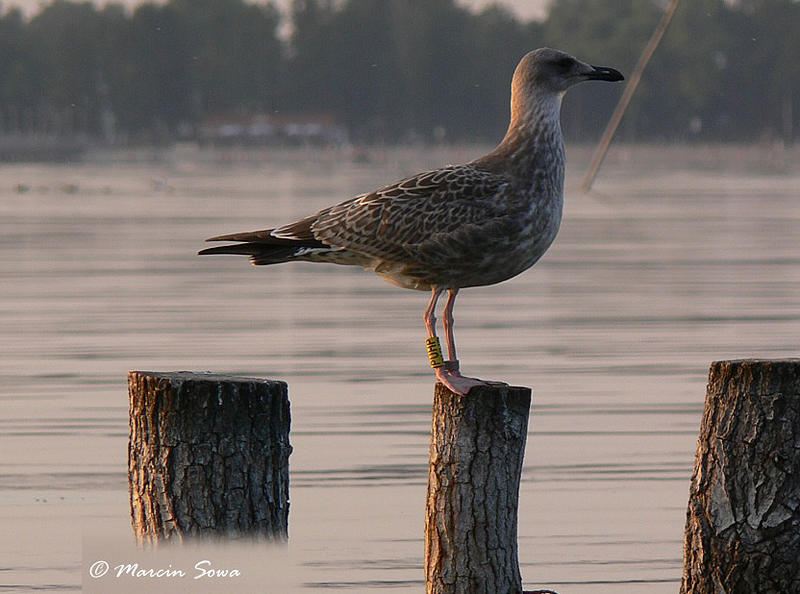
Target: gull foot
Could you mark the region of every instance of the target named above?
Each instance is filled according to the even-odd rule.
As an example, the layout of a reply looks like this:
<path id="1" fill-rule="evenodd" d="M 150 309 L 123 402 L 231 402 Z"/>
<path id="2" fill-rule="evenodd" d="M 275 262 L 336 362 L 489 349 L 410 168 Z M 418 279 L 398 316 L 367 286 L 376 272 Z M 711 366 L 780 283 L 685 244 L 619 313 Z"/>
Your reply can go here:
<path id="1" fill-rule="evenodd" d="M 436 378 L 451 391 L 462 396 L 466 396 L 472 387 L 481 385 L 498 386 L 505 386 L 509 384 L 503 382 L 482 380 L 478 378 L 469 377 L 461 375 L 459 370 L 448 371 L 443 368 L 436 368 Z"/>

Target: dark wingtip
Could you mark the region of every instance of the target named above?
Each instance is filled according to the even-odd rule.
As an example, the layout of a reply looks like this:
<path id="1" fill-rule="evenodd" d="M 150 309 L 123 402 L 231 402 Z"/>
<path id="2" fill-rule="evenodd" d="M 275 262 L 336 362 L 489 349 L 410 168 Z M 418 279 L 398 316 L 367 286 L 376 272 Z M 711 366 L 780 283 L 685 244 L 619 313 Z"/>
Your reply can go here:
<path id="1" fill-rule="evenodd" d="M 198 252 L 198 255 L 238 255 L 255 256 L 275 248 L 267 245 L 251 242 L 246 242 L 212 247 L 204 249 Z"/>
<path id="2" fill-rule="evenodd" d="M 241 249 L 241 244 L 234 245 L 230 245 L 213 247 L 200 250 L 197 254 L 201 256 L 206 255 L 217 255 L 221 254 L 238 255 L 250 255 L 250 253 Z"/>
<path id="3" fill-rule="evenodd" d="M 272 243 L 281 241 L 271 235 L 273 230 L 274 229 L 266 229 L 264 230 L 232 233 L 211 237 L 204 240 L 207 242 L 229 241 L 236 242 L 259 242 Z"/>

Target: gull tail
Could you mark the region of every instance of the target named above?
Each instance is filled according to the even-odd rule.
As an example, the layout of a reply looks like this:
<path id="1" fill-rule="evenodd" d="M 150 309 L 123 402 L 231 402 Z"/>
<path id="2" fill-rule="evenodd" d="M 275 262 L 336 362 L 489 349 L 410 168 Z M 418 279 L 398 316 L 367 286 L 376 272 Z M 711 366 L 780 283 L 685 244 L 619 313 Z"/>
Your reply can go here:
<path id="1" fill-rule="evenodd" d="M 266 265 L 305 259 L 311 255 L 336 249 L 313 238 L 282 238 L 272 235 L 273 229 L 268 230 L 224 235 L 210 238 L 205 241 L 219 241 L 238 242 L 232 244 L 208 248 L 200 251 L 198 255 L 218 255 L 222 254 L 250 256 L 251 263 L 255 265 Z"/>

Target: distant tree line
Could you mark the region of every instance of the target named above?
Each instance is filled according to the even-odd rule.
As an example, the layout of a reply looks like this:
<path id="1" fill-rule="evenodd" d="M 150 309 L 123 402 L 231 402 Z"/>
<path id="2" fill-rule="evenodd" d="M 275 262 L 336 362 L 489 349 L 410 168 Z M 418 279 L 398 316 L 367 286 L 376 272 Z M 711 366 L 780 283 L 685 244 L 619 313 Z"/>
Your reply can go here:
<path id="1" fill-rule="evenodd" d="M 131 12 L 120 6 L 54 0 L 28 20 L 15 8 L 0 14 L 0 133 L 51 132 L 152 142 L 194 137 L 201 121 L 217 115 L 312 111 L 335 114 L 357 142 L 400 142 L 412 140 L 481 141 L 499 139 L 507 122 L 510 75 L 519 58 L 528 50 L 545 45 L 561 48 L 586 60 L 630 72 L 663 11 L 664 0 L 556 0 L 543 21 L 524 22 L 499 5 L 475 12 L 451 0 L 294 0 L 288 15 L 271 3 L 253 3 L 242 0 L 169 0 L 166 4 L 144 3 Z M 688 0 L 683 3 L 647 70 L 619 133 L 627 140 L 655 140 L 797 138 L 800 121 L 800 2 L 793 0 Z M 563 120 L 568 138 L 594 138 L 600 133 L 621 91 L 621 85 L 582 85 L 565 100 Z"/>

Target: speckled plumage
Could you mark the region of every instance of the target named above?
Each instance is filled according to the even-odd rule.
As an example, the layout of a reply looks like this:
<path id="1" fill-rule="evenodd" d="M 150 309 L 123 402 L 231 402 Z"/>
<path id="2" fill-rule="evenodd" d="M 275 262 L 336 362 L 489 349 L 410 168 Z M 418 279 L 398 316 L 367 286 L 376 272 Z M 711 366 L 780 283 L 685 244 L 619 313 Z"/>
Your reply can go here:
<path id="1" fill-rule="evenodd" d="M 296 222 L 278 228 L 213 237 L 209 240 L 239 243 L 203 250 L 200 254 L 246 254 L 258 265 L 292 261 L 326 262 L 361 266 L 400 286 L 420 290 L 433 289 L 434 295 L 426 319 L 430 334 L 436 300 L 443 290 L 451 290 L 451 300 L 460 288 L 500 283 L 529 268 L 543 255 L 556 237 L 562 217 L 565 155 L 559 120 L 561 98 L 568 87 L 583 80 L 622 80 L 621 74 L 611 69 L 593 67 L 557 50 L 545 48 L 528 53 L 516 68 L 512 82 L 511 121 L 503 141 L 490 153 L 464 165 L 449 165 L 436 170 L 424 172 L 328 208 Z M 449 352 L 454 359 L 454 344 Z M 448 332 L 449 345 L 453 336 Z"/>

